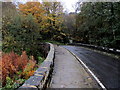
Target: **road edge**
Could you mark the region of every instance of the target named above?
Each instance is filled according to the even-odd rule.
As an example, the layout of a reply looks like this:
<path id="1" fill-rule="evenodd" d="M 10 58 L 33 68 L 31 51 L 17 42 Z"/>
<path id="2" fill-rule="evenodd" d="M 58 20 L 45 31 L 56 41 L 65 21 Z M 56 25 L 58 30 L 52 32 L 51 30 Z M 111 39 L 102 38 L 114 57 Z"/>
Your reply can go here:
<path id="1" fill-rule="evenodd" d="M 69 50 L 65 48 L 65 49 L 71 53 L 82 65 L 92 76 L 100 86 L 103 90 L 108 90 L 106 88 L 97 77 L 87 66 L 79 57 Z M 63 48 L 64 48 L 64 47 L 63 46 Z"/>

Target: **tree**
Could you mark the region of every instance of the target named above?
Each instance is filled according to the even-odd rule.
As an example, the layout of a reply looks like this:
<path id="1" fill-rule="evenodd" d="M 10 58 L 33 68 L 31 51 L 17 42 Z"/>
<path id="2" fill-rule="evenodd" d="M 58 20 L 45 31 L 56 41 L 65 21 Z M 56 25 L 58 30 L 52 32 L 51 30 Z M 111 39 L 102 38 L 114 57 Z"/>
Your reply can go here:
<path id="1" fill-rule="evenodd" d="M 6 48 L 6 47 L 10 47 L 9 48 L 14 45 L 14 38 L 11 36 L 10 35 L 8 29 L 7 25 L 8 27 L 9 23 L 10 25 L 11 23 L 14 19 L 14 16 L 15 18 L 18 14 L 16 8 L 14 4 L 10 2 L 2 2 L 2 34 L 3 48 L 2 48 L 4 52 Z M 8 51 L 10 50 L 8 49 L 7 49 Z"/>
<path id="2" fill-rule="evenodd" d="M 48 36 L 49 34 L 49 38 L 51 38 L 53 40 L 63 41 L 64 38 L 63 38 L 65 35 L 62 30 L 63 26 L 62 28 L 63 18 L 62 19 L 63 14 L 63 7 L 60 2 L 56 2 L 58 1 L 54 2 L 43 2 L 44 9 L 46 10 L 47 22 L 47 26 L 48 24 L 47 28 L 47 32 L 45 36 L 47 35 Z M 45 31 L 46 33 L 46 30 Z"/>
<path id="3" fill-rule="evenodd" d="M 64 23 L 63 21 L 64 27 L 64 31 L 69 38 L 70 39 L 76 38 L 75 37 L 77 33 L 75 33 L 76 25 L 75 27 L 76 23 L 76 15 L 73 11 L 73 14 L 72 12 L 68 14 L 66 12 L 64 15 Z"/>
<path id="4" fill-rule="evenodd" d="M 105 2 L 107 3 L 99 2 L 90 2 L 86 3 L 81 3 L 83 4 L 78 6 L 81 7 L 79 14 L 78 12 L 78 17 L 76 19 L 76 23 L 78 27 L 78 31 L 79 35 L 78 35 L 81 39 L 81 41 L 85 43 L 89 43 L 103 46 L 111 47 L 120 48 L 118 44 L 120 41 L 120 35 L 118 35 L 119 30 L 120 31 L 118 27 L 120 26 L 118 19 L 120 15 L 119 10 L 120 7 L 119 6 L 120 3 L 118 2 Z"/>
<path id="5" fill-rule="evenodd" d="M 54 40 L 58 38 L 56 36 L 60 36 L 61 38 L 61 39 L 63 38 L 59 35 L 64 35 L 60 33 L 62 32 L 62 18 L 63 8 L 60 2 L 42 2 L 44 3 L 36 2 L 28 2 L 24 4 L 20 4 L 19 7 L 19 11 L 25 16 L 29 14 L 33 14 L 31 15 L 36 18 L 36 22 L 39 24 L 40 32 L 43 38 L 45 39 L 49 39 Z"/>

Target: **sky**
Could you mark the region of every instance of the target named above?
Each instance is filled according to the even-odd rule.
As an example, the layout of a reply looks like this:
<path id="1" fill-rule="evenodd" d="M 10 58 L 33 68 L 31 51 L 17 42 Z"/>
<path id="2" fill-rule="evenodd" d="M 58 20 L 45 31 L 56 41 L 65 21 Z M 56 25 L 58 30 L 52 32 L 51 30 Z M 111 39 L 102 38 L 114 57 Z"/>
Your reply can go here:
<path id="1" fill-rule="evenodd" d="M 63 7 L 65 8 L 65 10 L 67 10 L 68 12 L 74 12 L 75 10 L 74 10 L 75 3 L 79 0 L 56 0 L 62 2 Z M 18 1 L 19 2 L 21 1 L 21 2 L 26 2 L 26 1 L 36 1 L 36 0 L 2 0 L 2 1 L 8 1 L 9 2 L 9 1 Z M 49 1 L 50 3 L 51 1 L 55 1 L 55 0 L 44 0 L 44 1 Z M 39 0 L 40 2 L 41 0 Z M 1 0 L 0 0 L 1 1 Z M 38 0 L 37 1 L 38 1 Z"/>
<path id="2" fill-rule="evenodd" d="M 65 7 L 68 11 L 69 12 L 75 12 L 75 7 L 74 9 L 75 5 L 75 3 L 79 0 L 63 0 L 65 1 L 62 0 L 63 2 L 64 9 Z"/>

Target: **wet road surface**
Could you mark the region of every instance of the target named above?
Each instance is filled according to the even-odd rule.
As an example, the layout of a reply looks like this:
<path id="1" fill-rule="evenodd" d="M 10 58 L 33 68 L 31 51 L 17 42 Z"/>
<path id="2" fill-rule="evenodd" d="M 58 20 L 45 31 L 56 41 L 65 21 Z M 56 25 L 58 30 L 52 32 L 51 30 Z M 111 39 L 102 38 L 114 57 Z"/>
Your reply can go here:
<path id="1" fill-rule="evenodd" d="M 120 60 L 116 59 L 106 55 L 98 53 L 99 52 L 94 52 L 94 51 L 89 49 L 77 46 L 61 46 L 67 49 L 72 52 L 80 58 L 88 67 L 99 79 L 104 85 L 107 89 L 114 88 L 120 88 Z"/>
<path id="2" fill-rule="evenodd" d="M 55 52 L 54 67 L 51 83 L 50 88 L 100 88 L 96 82 L 91 76 L 92 75 L 89 75 L 79 62 L 70 52 L 62 47 L 56 46 L 55 47 Z"/>

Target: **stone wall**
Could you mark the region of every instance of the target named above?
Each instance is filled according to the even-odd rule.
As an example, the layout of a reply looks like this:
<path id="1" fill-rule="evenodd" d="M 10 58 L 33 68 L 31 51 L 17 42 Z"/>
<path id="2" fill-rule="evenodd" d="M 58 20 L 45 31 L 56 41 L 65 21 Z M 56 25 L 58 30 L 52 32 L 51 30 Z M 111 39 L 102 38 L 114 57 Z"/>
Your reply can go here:
<path id="1" fill-rule="evenodd" d="M 50 49 L 45 60 L 44 61 L 35 72 L 33 76 L 32 76 L 27 80 L 25 82 L 18 90 L 23 89 L 23 88 L 26 89 L 26 90 L 31 88 L 32 90 L 34 88 L 36 90 L 47 88 L 49 86 L 52 73 L 53 69 L 53 65 L 54 53 L 54 46 L 53 45 L 49 43 L 50 47 Z"/>
<path id="2" fill-rule="evenodd" d="M 68 44 L 71 45 L 82 46 L 90 48 L 95 49 L 106 52 L 115 54 L 120 55 L 120 50 L 118 49 L 105 47 L 92 45 L 88 44 L 76 43 L 71 43 L 73 44 Z"/>

